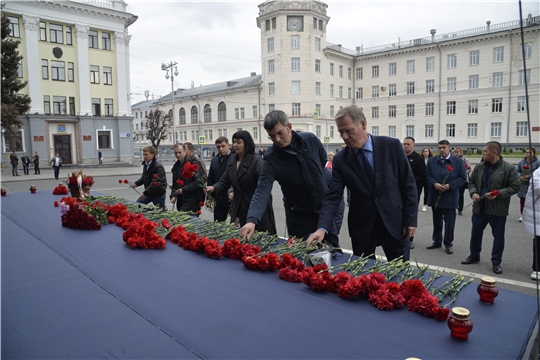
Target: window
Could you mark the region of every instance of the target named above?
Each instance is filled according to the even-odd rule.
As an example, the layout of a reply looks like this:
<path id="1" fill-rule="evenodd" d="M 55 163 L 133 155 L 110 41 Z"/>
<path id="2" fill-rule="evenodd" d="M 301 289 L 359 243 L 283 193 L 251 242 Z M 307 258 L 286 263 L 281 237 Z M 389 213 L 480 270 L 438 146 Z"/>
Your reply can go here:
<path id="1" fill-rule="evenodd" d="M 265 25 L 266 23 L 266 31 L 270 31 L 271 30 L 276 29 L 276 19 L 275 17 L 271 19 L 267 19 Z"/>
<path id="2" fill-rule="evenodd" d="M 379 118 L 379 108 L 377 105 L 376 107 L 372 107 L 372 116 L 370 117 L 375 118 Z"/>
<path id="3" fill-rule="evenodd" d="M 339 98 L 343 98 L 343 86 L 339 86 Z"/>
<path id="4" fill-rule="evenodd" d="M 378 98 L 379 96 L 379 86 L 372 86 L 372 98 Z"/>
<path id="5" fill-rule="evenodd" d="M 456 113 L 456 101 L 447 101 L 446 110 L 447 110 L 446 113 L 448 115 L 455 115 Z"/>
<path id="6" fill-rule="evenodd" d="M 90 68 L 90 82 L 93 84 L 99 84 L 99 66 L 95 66 L 91 65 Z"/>
<path id="7" fill-rule="evenodd" d="M 334 64 L 332 63 L 330 63 L 330 75 L 332 75 L 333 77 L 334 73 Z"/>
<path id="8" fill-rule="evenodd" d="M 356 88 L 356 99 L 362 99 L 363 97 L 363 87 L 360 87 Z"/>
<path id="9" fill-rule="evenodd" d="M 479 75 L 470 75 L 469 78 L 469 89 L 477 89 L 479 86 Z"/>
<path id="10" fill-rule="evenodd" d="M 330 126 L 330 130 L 328 131 L 330 131 L 330 135 L 328 135 L 332 138 L 334 138 L 335 134 L 334 133 L 334 126 Z"/>
<path id="11" fill-rule="evenodd" d="M 17 77 L 22 78 L 23 76 L 23 68 L 22 59 L 19 59 L 18 63 L 17 64 Z"/>
<path id="12" fill-rule="evenodd" d="M 321 138 L 321 127 L 320 125 L 316 125 L 316 136 L 317 138 Z"/>
<path id="13" fill-rule="evenodd" d="M 527 106 L 526 97 L 524 96 L 518 96 L 517 105 L 518 106 L 517 110 L 518 112 L 522 112 L 527 111 Z"/>
<path id="14" fill-rule="evenodd" d="M 347 95 L 348 94 L 347 98 L 350 99 L 352 99 L 352 88 L 350 87 L 348 87 L 348 91 Z"/>
<path id="15" fill-rule="evenodd" d="M 269 83 L 268 86 L 269 96 L 271 96 L 275 95 L 275 83 L 273 82 Z"/>
<path id="16" fill-rule="evenodd" d="M 397 67 L 396 62 L 392 62 L 394 63 L 389 63 L 389 76 L 395 76 L 397 73 Z"/>
<path id="17" fill-rule="evenodd" d="M 495 113 L 501 113 L 502 111 L 502 98 L 493 98 L 492 101 L 492 112 Z"/>
<path id="18" fill-rule="evenodd" d="M 101 116 L 101 102 L 99 98 L 92 98 L 92 110 L 93 116 Z"/>
<path id="19" fill-rule="evenodd" d="M 396 105 L 390 105 L 389 108 L 388 113 L 389 118 L 396 118 L 397 111 L 396 110 Z"/>
<path id="20" fill-rule="evenodd" d="M 425 114 L 427 116 L 433 116 L 434 114 L 434 103 L 432 102 L 428 103 L 426 103 L 425 106 L 426 111 Z"/>
<path id="21" fill-rule="evenodd" d="M 348 79 L 351 79 L 352 81 L 352 68 L 348 68 Z"/>
<path id="22" fill-rule="evenodd" d="M 407 95 L 410 95 L 415 93 L 415 82 L 407 82 Z"/>
<path id="23" fill-rule="evenodd" d="M 339 77 L 342 78 L 343 78 L 343 66 L 341 65 L 339 65 Z"/>
<path id="24" fill-rule="evenodd" d="M 222 122 L 227 120 L 226 106 L 224 102 L 220 102 L 218 106 L 218 122 Z"/>
<path id="25" fill-rule="evenodd" d="M 334 95 L 334 86 L 332 83 L 330 86 L 330 97 L 332 97 L 333 99 Z"/>
<path id="26" fill-rule="evenodd" d="M 435 91 L 435 85 L 434 80 L 426 80 L 426 93 L 434 93 Z"/>
<path id="27" fill-rule="evenodd" d="M 184 108 L 182 107 L 179 111 L 179 124 L 181 125 L 185 125 L 186 123 L 186 112 Z M 218 109 L 218 113 L 219 115 L 219 111 Z"/>
<path id="28" fill-rule="evenodd" d="M 44 113 L 48 115 L 50 115 L 50 96 L 48 95 L 44 95 Z"/>
<path id="29" fill-rule="evenodd" d="M 253 127 L 252 129 L 253 137 L 254 139 L 258 139 L 258 129 L 257 127 Z"/>
<path id="30" fill-rule="evenodd" d="M 414 117 L 415 115 L 415 105 L 413 104 L 407 104 L 406 107 L 406 116 L 409 117 Z"/>
<path id="31" fill-rule="evenodd" d="M 525 43 L 525 44 L 523 47 L 523 49 L 525 54 L 525 58 L 528 59 L 532 57 L 532 44 L 530 41 L 529 43 Z M 524 44 L 520 44 L 520 48 L 519 50 L 520 54 L 519 59 L 523 59 L 522 46 Z"/>
<path id="32" fill-rule="evenodd" d="M 519 85 L 525 85 L 525 81 L 527 81 L 527 84 L 530 84 L 531 75 L 531 71 L 529 68 L 526 72 L 526 77 L 525 75 L 525 71 L 523 70 L 519 70 Z"/>
<path id="33" fill-rule="evenodd" d="M 528 129 L 527 122 L 516 122 L 516 136 L 519 137 L 527 137 L 528 135 Z"/>
<path id="34" fill-rule="evenodd" d="M 457 54 L 449 54 L 447 57 L 447 67 L 450 68 L 456 68 L 457 64 Z"/>
<path id="35" fill-rule="evenodd" d="M 269 52 L 273 52 L 274 50 L 274 38 L 272 37 L 273 38 L 268 38 L 267 43 L 267 51 Z"/>
<path id="36" fill-rule="evenodd" d="M 395 84 L 389 84 L 389 96 L 396 96 L 397 92 L 397 85 Z"/>
<path id="37" fill-rule="evenodd" d="M 503 85 L 503 72 L 497 72 L 492 74 L 492 86 L 495 87 L 502 87 Z"/>
<path id="38" fill-rule="evenodd" d="M 316 37 L 315 40 L 315 51 L 316 51 L 320 52 L 321 50 L 321 39 Z"/>
<path id="39" fill-rule="evenodd" d="M 64 62 L 56 61 L 51 61 L 51 76 L 52 80 L 65 81 L 65 64 Z"/>
<path id="40" fill-rule="evenodd" d="M 478 114 L 478 100 L 469 100 L 468 103 L 468 113 L 471 114 Z"/>
<path id="41" fill-rule="evenodd" d="M 457 83 L 457 78 L 455 77 L 450 77 L 452 78 L 447 78 L 447 91 L 456 91 Z"/>
<path id="42" fill-rule="evenodd" d="M 97 133 L 98 143 L 98 147 L 101 149 L 112 148 L 112 144 L 111 137 L 112 130 L 98 130 Z"/>
<path id="43" fill-rule="evenodd" d="M 391 137 L 395 138 L 396 136 L 396 126 L 389 126 L 388 129 L 388 136 Z"/>
<path id="44" fill-rule="evenodd" d="M 70 62 L 67 63 L 68 81 L 73 82 L 74 80 L 74 63 Z"/>
<path id="45" fill-rule="evenodd" d="M 300 94 L 300 81 L 292 81 L 291 84 L 292 84 L 292 88 L 291 93 L 294 95 Z"/>
<path id="46" fill-rule="evenodd" d="M 321 94 L 321 84 L 320 82 L 316 82 L 315 85 L 315 95 L 316 95 L 320 96 Z"/>
<path id="47" fill-rule="evenodd" d="M 103 32 L 102 35 L 102 49 L 105 50 L 111 50 L 111 43 L 110 34 L 108 33 Z"/>
<path id="48" fill-rule="evenodd" d="M 320 73 L 321 71 L 321 61 L 317 59 L 315 61 L 315 72 Z"/>
<path id="49" fill-rule="evenodd" d="M 10 35 L 12 37 L 20 37 L 19 19 L 15 17 L 12 17 L 8 16 L 9 23 Z"/>
<path id="50" fill-rule="evenodd" d="M 274 60 L 272 59 L 273 60 L 268 60 L 268 73 L 270 74 L 274 73 Z"/>
<path id="51" fill-rule="evenodd" d="M 208 104 L 207 103 L 204 107 L 203 112 L 203 122 L 206 123 L 211 123 L 212 119 L 212 109 L 210 105 Z"/>
<path id="52" fill-rule="evenodd" d="M 192 106 L 191 111 L 191 123 L 193 124 L 197 124 L 199 123 L 198 114 L 198 108 L 196 106 Z"/>
<path id="53" fill-rule="evenodd" d="M 492 122 L 490 128 L 491 127 L 490 137 L 501 137 L 502 122 Z"/>
<path id="54" fill-rule="evenodd" d="M 291 49 L 299 49 L 300 47 L 300 36 L 298 35 L 292 35 L 291 38 Z"/>
<path id="55" fill-rule="evenodd" d="M 103 69 L 103 83 L 106 85 L 112 85 L 112 69 L 113 68 L 104 66 Z"/>
<path id="56" fill-rule="evenodd" d="M 89 36 L 89 48 L 93 48 L 97 49 L 98 47 L 98 32 L 96 31 L 91 30 L 88 32 Z"/>
<path id="57" fill-rule="evenodd" d="M 469 54 L 469 64 L 470 66 L 474 66 L 479 65 L 479 50 L 474 50 L 476 51 L 470 51 Z"/>
<path id="58" fill-rule="evenodd" d="M 504 60 L 504 46 L 502 47 L 495 47 L 493 50 L 493 62 L 503 62 Z"/>
<path id="59" fill-rule="evenodd" d="M 359 67 L 361 68 L 356 68 L 355 72 L 356 74 L 356 80 L 361 80 L 363 77 L 363 68 Z"/>
<path id="60" fill-rule="evenodd" d="M 301 108 L 300 103 L 292 103 L 292 115 L 295 116 L 299 116 L 301 113 Z"/>
<path id="61" fill-rule="evenodd" d="M 47 41 L 46 23 L 44 22 L 40 22 L 40 40 L 43 41 Z"/>
<path id="62" fill-rule="evenodd" d="M 428 138 L 433 138 L 434 134 L 434 128 L 433 124 L 426 124 L 425 127 L 425 137 Z"/>
<path id="63" fill-rule="evenodd" d="M 113 99 L 109 99 L 105 98 L 104 100 L 105 112 L 105 116 L 113 116 L 113 111 L 114 113 L 113 106 Z"/>
<path id="64" fill-rule="evenodd" d="M 434 71 L 435 67 L 435 57 L 427 57 L 426 60 L 426 71 Z"/>
<path id="65" fill-rule="evenodd" d="M 467 137 L 471 138 L 475 138 L 477 137 L 478 129 L 477 123 L 468 123 L 467 126 Z"/>
<path id="66" fill-rule="evenodd" d="M 291 59 L 291 70 L 294 71 L 300 71 L 300 58 L 296 57 L 292 58 Z"/>
<path id="67" fill-rule="evenodd" d="M 373 67 L 372 65 L 372 78 L 378 78 L 379 76 L 379 67 L 378 65 L 374 65 Z"/>
<path id="68" fill-rule="evenodd" d="M 379 134 L 379 126 L 372 126 L 371 130 L 371 134 L 375 136 L 378 136 Z"/>
<path id="69" fill-rule="evenodd" d="M 268 105 L 268 109 L 269 113 L 271 111 L 275 111 L 275 104 L 270 104 Z"/>
<path id="70" fill-rule="evenodd" d="M 240 110 L 240 119 L 245 119 L 245 114 L 244 107 L 241 107 Z"/>
<path id="71" fill-rule="evenodd" d="M 408 60 L 407 63 L 407 73 L 410 74 L 415 72 L 415 60 Z"/>
<path id="72" fill-rule="evenodd" d="M 68 45 L 72 45 L 72 27 L 70 26 L 66 26 L 66 44 Z"/>
<path id="73" fill-rule="evenodd" d="M 447 138 L 451 138 L 455 137 L 455 124 L 447 124 L 446 127 L 446 136 Z"/>
<path id="74" fill-rule="evenodd" d="M 414 137 L 414 125 L 406 125 L 406 136 L 409 137 Z"/>
<path id="75" fill-rule="evenodd" d="M 330 105 L 330 117 L 334 117 L 334 111 L 335 113 L 334 106 L 334 105 Z"/>
<path id="76" fill-rule="evenodd" d="M 23 152 L 25 148 L 24 135 L 24 130 L 14 130 L 8 133 L 2 132 L 3 142 L 2 142 L 4 147 L 3 150 L 5 153 L 15 151 Z"/>

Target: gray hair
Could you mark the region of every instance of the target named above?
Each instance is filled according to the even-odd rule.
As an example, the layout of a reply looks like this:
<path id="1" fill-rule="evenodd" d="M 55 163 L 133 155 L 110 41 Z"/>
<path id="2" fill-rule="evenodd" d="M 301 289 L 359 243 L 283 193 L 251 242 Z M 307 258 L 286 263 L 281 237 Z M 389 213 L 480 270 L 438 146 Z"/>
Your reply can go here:
<path id="1" fill-rule="evenodd" d="M 269 112 L 265 117 L 263 125 L 266 130 L 269 131 L 273 129 L 279 123 L 284 126 L 288 126 L 289 122 L 289 120 L 287 116 L 283 111 L 279 110 L 275 110 L 270 112 Z"/>
<path id="2" fill-rule="evenodd" d="M 367 121 L 363 112 L 358 106 L 354 105 L 350 105 L 350 106 L 343 107 L 343 108 L 339 110 L 335 117 L 336 121 L 340 120 L 347 116 L 351 117 L 351 118 L 355 124 L 360 124 L 363 120 L 367 125 Z"/>

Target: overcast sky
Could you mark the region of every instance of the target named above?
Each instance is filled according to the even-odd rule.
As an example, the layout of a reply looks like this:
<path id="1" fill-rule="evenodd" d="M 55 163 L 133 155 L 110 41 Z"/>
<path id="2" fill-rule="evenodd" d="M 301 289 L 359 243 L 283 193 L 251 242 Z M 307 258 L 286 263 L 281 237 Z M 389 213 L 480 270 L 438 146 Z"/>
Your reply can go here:
<path id="1" fill-rule="evenodd" d="M 156 98 L 171 93 L 171 79 L 165 79 L 165 72 L 161 70 L 161 63 L 178 62 L 178 74 L 174 82 L 175 88 L 190 88 L 192 80 L 196 87 L 249 76 L 251 72 L 261 73 L 260 52 L 260 30 L 257 26 L 258 6 L 262 1 L 148 1 L 126 0 L 128 4 L 127 11 L 138 16 L 138 20 L 128 28 L 131 38 L 130 51 L 132 104 L 145 100 L 144 91 L 148 90 Z M 436 29 L 439 34 L 485 26 L 488 19 L 493 25 L 519 19 L 519 1 L 441 1 L 437 0 L 423 1 L 341 1 L 327 0 L 327 14 L 330 18 L 326 34 L 327 41 L 353 50 L 358 46 L 370 47 L 406 40 L 430 36 L 430 29 Z M 537 17 L 540 12 L 540 2 L 536 0 L 522 1 L 523 17 L 530 13 Z"/>

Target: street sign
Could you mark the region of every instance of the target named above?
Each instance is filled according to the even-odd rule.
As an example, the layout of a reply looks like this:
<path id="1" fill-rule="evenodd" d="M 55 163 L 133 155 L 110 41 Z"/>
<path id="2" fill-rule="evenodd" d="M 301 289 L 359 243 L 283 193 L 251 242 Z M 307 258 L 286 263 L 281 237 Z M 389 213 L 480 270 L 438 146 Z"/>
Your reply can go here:
<path id="1" fill-rule="evenodd" d="M 324 142 L 327 144 L 330 143 L 330 137 L 329 136 L 325 136 L 324 138 Z"/>
<path id="2" fill-rule="evenodd" d="M 199 136 L 198 139 L 198 143 L 199 145 L 206 144 L 206 141 L 205 136 Z"/>
<path id="3" fill-rule="evenodd" d="M 131 134 L 129 133 L 120 133 L 120 137 L 123 138 L 130 138 L 131 136 Z"/>
<path id="4" fill-rule="evenodd" d="M 316 120 L 320 119 L 319 118 L 319 112 L 317 111 L 316 110 L 313 114 L 313 118 Z"/>

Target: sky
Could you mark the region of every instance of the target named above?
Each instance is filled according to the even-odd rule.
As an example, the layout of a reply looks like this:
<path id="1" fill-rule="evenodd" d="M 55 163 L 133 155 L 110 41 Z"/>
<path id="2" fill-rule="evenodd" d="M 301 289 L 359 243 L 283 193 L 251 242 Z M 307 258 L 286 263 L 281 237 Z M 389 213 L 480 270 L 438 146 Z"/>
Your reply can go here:
<path id="1" fill-rule="evenodd" d="M 193 82 L 196 87 L 250 76 L 252 72 L 261 73 L 260 53 L 261 55 L 260 30 L 257 26 L 258 6 L 262 1 L 150 1 L 124 0 L 128 3 L 127 11 L 138 16 L 138 20 L 128 28 L 130 36 L 131 104 L 146 100 L 144 93 L 148 89 L 151 100 L 171 93 L 171 79 L 166 79 L 161 63 L 177 62 L 178 75 L 174 79 L 174 88 L 189 88 Z M 330 18 L 326 33 L 326 41 L 352 50 L 362 45 L 366 48 L 395 42 L 430 36 L 430 30 L 435 29 L 440 34 L 486 26 L 488 19 L 493 25 L 519 19 L 519 1 L 442 1 L 438 0 L 422 1 L 368 1 L 364 0 L 348 1 L 327 0 L 327 14 Z M 524 19 L 530 12 L 534 16 L 540 15 L 540 2 L 536 0 L 522 0 L 521 5 Z"/>

